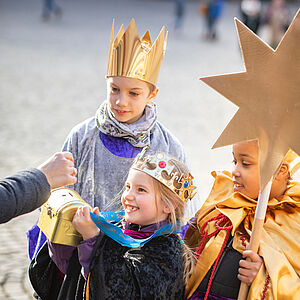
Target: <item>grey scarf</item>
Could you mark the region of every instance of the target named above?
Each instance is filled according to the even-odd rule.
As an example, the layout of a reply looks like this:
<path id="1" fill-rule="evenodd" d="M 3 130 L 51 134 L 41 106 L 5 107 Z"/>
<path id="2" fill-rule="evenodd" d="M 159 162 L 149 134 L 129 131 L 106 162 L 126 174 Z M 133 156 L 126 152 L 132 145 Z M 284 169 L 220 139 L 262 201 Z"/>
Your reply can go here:
<path id="1" fill-rule="evenodd" d="M 142 148 L 146 146 L 150 146 L 150 135 L 152 130 L 156 123 L 157 116 L 156 109 L 156 105 L 153 103 L 146 105 L 144 112 L 140 119 L 135 122 L 131 124 L 122 123 L 116 120 L 108 107 L 107 101 L 105 101 L 99 108 L 96 113 L 96 117 L 97 125 L 98 129 L 105 134 L 110 135 L 116 137 L 121 137 L 127 140 L 131 144 L 136 147 Z"/>

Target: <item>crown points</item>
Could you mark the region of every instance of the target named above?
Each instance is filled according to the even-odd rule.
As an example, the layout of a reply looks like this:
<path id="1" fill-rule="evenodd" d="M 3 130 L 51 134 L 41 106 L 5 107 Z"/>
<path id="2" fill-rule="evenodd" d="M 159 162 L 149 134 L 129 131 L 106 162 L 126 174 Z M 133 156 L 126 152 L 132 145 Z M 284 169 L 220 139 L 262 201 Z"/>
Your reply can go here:
<path id="1" fill-rule="evenodd" d="M 135 78 L 151 83 L 155 86 L 158 77 L 161 64 L 164 55 L 166 40 L 164 26 L 162 29 L 154 44 L 152 46 L 149 29 L 140 40 L 135 21 L 133 18 L 124 33 L 124 26 L 122 25 L 113 43 L 113 28 L 112 30 L 111 45 L 109 53 L 109 59 L 107 73 L 107 77 L 116 76 L 121 76 Z"/>
<path id="2" fill-rule="evenodd" d="M 122 38 L 124 34 L 124 26 L 122 23 L 122 26 L 120 28 L 115 40 L 114 44 L 114 48 L 118 48 L 117 47 L 120 42 L 120 41 Z"/>
<path id="3" fill-rule="evenodd" d="M 141 42 L 147 44 L 151 47 L 152 45 L 150 34 L 149 30 L 147 30 L 143 37 L 142 36 Z"/>
<path id="4" fill-rule="evenodd" d="M 144 50 L 147 55 L 151 49 L 152 45 L 152 44 L 150 36 L 149 30 L 147 30 L 147 31 L 141 40 L 141 46 Z"/>
<path id="5" fill-rule="evenodd" d="M 139 39 L 138 31 L 136 25 L 136 23 L 133 17 L 132 19 L 124 34 L 124 36 L 128 36 L 126 37 L 132 39 L 138 38 Z M 124 27 L 123 23 L 122 26 L 123 27 Z"/>

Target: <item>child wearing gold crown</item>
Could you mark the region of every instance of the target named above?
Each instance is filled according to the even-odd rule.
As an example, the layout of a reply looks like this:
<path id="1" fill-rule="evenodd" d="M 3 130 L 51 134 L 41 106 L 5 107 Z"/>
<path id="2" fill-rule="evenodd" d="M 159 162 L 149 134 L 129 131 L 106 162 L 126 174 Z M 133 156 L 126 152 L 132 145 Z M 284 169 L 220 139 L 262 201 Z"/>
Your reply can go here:
<path id="1" fill-rule="evenodd" d="M 193 254 L 177 234 L 180 229 L 180 222 L 183 218 L 185 203 L 194 196 L 194 189 L 192 177 L 187 168 L 183 163 L 166 154 L 146 155 L 142 153 L 136 159 L 129 172 L 121 199 L 125 213 L 105 213 L 95 210 L 91 214 L 89 206 L 79 207 L 73 219 L 73 226 L 83 235 L 83 240 L 77 248 L 49 242 L 49 251 L 52 262 L 45 268 L 43 274 L 33 266 L 38 266 L 33 259 L 30 275 L 31 281 L 35 290 L 41 299 L 50 299 L 49 292 L 53 299 L 171 299 L 177 300 L 184 298 L 184 287 L 195 263 Z M 53 260 L 62 273 L 66 275 L 60 289 L 56 289 L 57 294 L 53 294 L 54 288 L 45 292 L 45 282 L 56 280 L 47 276 L 47 271 L 53 268 Z"/>
<path id="2" fill-rule="evenodd" d="M 136 155 L 145 147 L 149 147 L 149 151 L 153 153 L 159 151 L 168 153 L 186 163 L 186 156 L 182 146 L 175 136 L 157 120 L 157 112 L 154 100 L 158 93 L 157 81 L 162 61 L 165 51 L 167 36 L 163 27 L 153 45 L 148 30 L 140 40 L 134 19 L 133 18 L 126 31 L 122 25 L 114 41 L 114 22 L 112 28 L 107 72 L 106 76 L 107 86 L 107 100 L 101 104 L 94 117 L 90 118 L 74 127 L 67 138 L 63 147 L 63 151 L 70 151 L 74 157 L 74 164 L 78 171 L 76 184 L 70 187 L 76 191 L 83 199 L 93 207 L 99 207 L 100 211 L 115 211 L 119 209 L 119 201 L 111 201 L 122 188 L 129 169 Z M 45 241 L 45 236 L 34 226 L 29 233 L 29 255 L 31 259 Z M 196 211 L 196 200 L 187 205 L 186 214 L 191 217 Z"/>
<path id="3" fill-rule="evenodd" d="M 290 180 L 292 175 L 300 165 L 300 159 L 291 149 L 287 154 L 283 163 L 272 184 L 258 255 L 246 248 L 251 235 L 259 189 L 258 144 L 256 140 L 238 143 L 233 146 L 233 159 L 234 167 L 232 173 L 226 172 L 212 172 L 215 181 L 209 196 L 201 209 L 197 212 L 195 220 L 186 231 L 185 241 L 189 246 L 195 249 L 198 260 L 195 271 L 190 278 L 186 288 L 186 298 L 194 300 L 199 299 L 237 299 L 241 280 L 251 286 L 247 299 L 300 299 L 300 267 L 299 263 L 300 243 L 299 233 L 300 215 L 300 183 Z M 248 256 L 250 261 L 242 260 Z"/>
<path id="4" fill-rule="evenodd" d="M 87 120 L 73 128 L 62 149 L 73 152 L 75 165 L 78 171 L 78 181 L 73 187 L 90 205 L 99 207 L 101 211 L 109 209 L 114 211 L 119 207 L 111 205 L 111 200 L 119 192 L 123 185 L 129 169 L 136 155 L 145 147 L 149 147 L 149 152 L 154 153 L 158 151 L 168 153 L 186 163 L 186 156 L 182 146 L 179 142 L 157 119 L 156 107 L 154 100 L 158 94 L 157 81 L 161 64 L 165 51 L 167 35 L 166 37 L 164 26 L 153 45 L 148 30 L 140 40 L 134 19 L 133 18 L 126 31 L 122 25 L 114 41 L 114 33 L 112 29 L 106 79 L 107 83 L 107 100 L 101 104 L 94 117 Z"/>

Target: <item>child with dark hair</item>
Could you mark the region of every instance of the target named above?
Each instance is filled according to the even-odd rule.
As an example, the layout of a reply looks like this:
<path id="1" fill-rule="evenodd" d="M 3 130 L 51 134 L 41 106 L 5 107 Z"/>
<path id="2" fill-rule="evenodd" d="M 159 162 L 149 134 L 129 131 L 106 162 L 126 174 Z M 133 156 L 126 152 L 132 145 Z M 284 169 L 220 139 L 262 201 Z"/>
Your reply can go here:
<path id="1" fill-rule="evenodd" d="M 226 172 L 213 172 L 215 182 L 209 196 L 201 209 L 197 212 L 195 220 L 186 232 L 185 241 L 189 246 L 195 249 L 198 260 L 195 270 L 187 285 L 186 294 L 186 299 L 237 299 L 241 280 L 251 286 L 247 299 L 300 299 L 300 268 L 299 264 L 300 242 L 299 234 L 300 214 L 300 183 L 290 180 L 292 175 L 300 165 L 300 158 L 290 150 L 286 156 L 273 182 L 271 190 L 258 254 L 246 249 L 250 240 L 259 190 L 258 142 L 256 141 L 243 142 L 233 145 L 233 159 L 234 167 L 232 173 Z M 243 260 L 248 257 L 250 261 Z"/>

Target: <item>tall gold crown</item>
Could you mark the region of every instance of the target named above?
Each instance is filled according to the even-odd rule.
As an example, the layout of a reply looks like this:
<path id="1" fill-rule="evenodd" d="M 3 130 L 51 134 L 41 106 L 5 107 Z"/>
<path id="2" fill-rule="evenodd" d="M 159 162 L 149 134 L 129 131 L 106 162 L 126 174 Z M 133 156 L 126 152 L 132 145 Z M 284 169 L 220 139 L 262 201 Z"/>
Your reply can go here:
<path id="1" fill-rule="evenodd" d="M 137 157 L 133 164 L 132 168 L 139 170 L 151 176 L 162 183 L 175 193 L 183 202 L 190 200 L 195 196 L 196 192 L 193 191 L 197 188 L 193 184 L 193 176 L 188 172 L 180 172 L 176 170 L 176 160 L 172 157 L 165 153 L 157 153 L 153 156 L 149 156 L 145 155 L 145 151 L 142 151 Z"/>
<path id="2" fill-rule="evenodd" d="M 135 21 L 136 20 L 132 19 L 126 31 L 124 33 L 124 25 L 122 25 L 114 41 L 113 39 L 114 35 L 114 22 L 113 20 L 111 35 L 109 55 L 107 73 L 106 77 L 119 76 L 129 77 L 142 80 L 150 83 L 156 86 L 157 79 L 159 74 L 161 63 L 165 52 L 167 36 L 165 33 L 165 27 L 162 28 L 156 40 L 152 46 L 149 29 L 140 40 Z"/>

